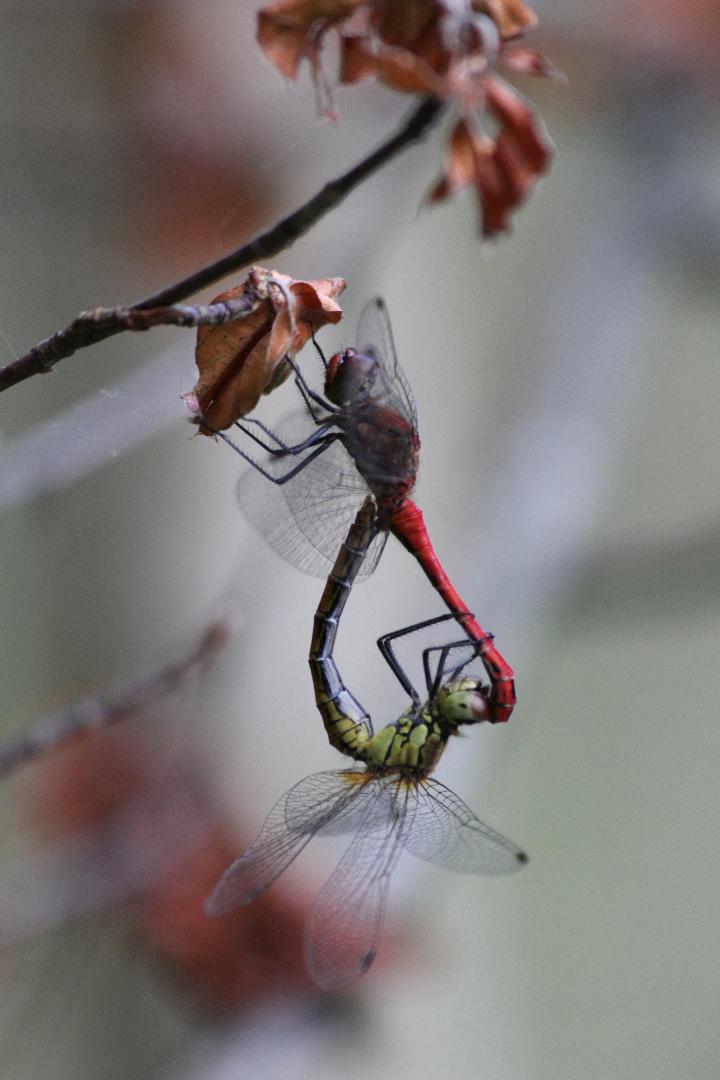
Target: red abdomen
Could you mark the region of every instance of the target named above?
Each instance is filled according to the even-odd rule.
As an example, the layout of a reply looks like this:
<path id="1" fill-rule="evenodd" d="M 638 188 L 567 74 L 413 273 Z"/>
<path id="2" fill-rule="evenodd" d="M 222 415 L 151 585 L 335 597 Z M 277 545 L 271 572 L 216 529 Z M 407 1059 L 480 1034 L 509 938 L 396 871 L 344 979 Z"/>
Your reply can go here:
<path id="1" fill-rule="evenodd" d="M 469 638 L 479 643 L 478 653 L 486 669 L 492 685 L 489 700 L 491 722 L 508 721 L 516 702 L 513 671 L 493 644 L 492 635 L 485 631 L 473 617 L 444 570 L 431 544 L 421 511 L 409 498 L 405 498 L 392 513 L 388 523 L 390 530 L 417 559 L 433 586 L 438 592 L 450 611 L 455 614 Z"/>

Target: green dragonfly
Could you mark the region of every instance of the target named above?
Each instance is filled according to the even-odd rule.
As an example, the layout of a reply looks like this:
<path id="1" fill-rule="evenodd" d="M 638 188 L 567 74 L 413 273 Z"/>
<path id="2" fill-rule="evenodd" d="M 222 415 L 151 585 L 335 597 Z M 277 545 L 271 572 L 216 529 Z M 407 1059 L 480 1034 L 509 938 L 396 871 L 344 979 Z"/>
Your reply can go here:
<path id="1" fill-rule="evenodd" d="M 522 849 L 480 821 L 459 797 L 430 775 L 449 741 L 462 725 L 485 721 L 489 715 L 488 686 L 462 672 L 479 653 L 483 642 L 458 641 L 425 649 L 422 657 L 428 696 L 423 702 L 395 656 L 394 639 L 452 617 L 445 615 L 383 636 L 377 644 L 412 701 L 397 720 L 374 732 L 370 717 L 343 682 L 333 656 L 339 620 L 364 557 L 375 536 L 377 516 L 372 496 L 367 497 L 342 545 L 316 613 L 309 659 L 317 704 L 331 745 L 358 762 L 354 768 L 316 773 L 300 781 L 276 802 L 253 845 L 228 868 L 206 903 L 206 913 L 217 916 L 258 897 L 277 879 L 316 834 L 354 834 L 353 839 L 314 905 L 305 933 L 305 958 L 310 973 L 321 988 L 334 991 L 350 985 L 370 967 L 381 935 L 391 875 L 403 850 L 433 864 L 459 872 L 498 875 L 515 871 L 528 861 Z"/>

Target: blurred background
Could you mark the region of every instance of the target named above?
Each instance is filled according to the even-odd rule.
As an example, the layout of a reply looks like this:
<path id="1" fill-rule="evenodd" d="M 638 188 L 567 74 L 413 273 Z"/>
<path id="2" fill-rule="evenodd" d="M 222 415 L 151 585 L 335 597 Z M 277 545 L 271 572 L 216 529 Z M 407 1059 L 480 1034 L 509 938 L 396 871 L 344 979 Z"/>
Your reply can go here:
<path id="1" fill-rule="evenodd" d="M 200 904 L 222 869 L 252 838 L 277 797 L 305 774 L 341 765 L 316 716 L 305 656 L 321 584 L 286 567 L 245 525 L 234 498 L 241 462 L 224 446 L 193 436 L 179 395 L 194 385 L 194 333 L 171 328 L 114 338 L 1 395 L 0 526 L 2 533 L 2 738 L 11 739 L 47 713 L 190 652 L 211 621 L 230 612 L 237 631 L 209 668 L 119 726 L 4 781 L 0 877 L 1 1073 L 6 1080 L 453 1076 L 514 1080 L 715 1078 L 720 1053 L 717 848 L 720 667 L 719 365 L 720 162 L 718 5 L 697 1 L 586 5 L 541 0 L 535 43 L 570 77 L 568 86 L 524 81 L 558 148 L 552 169 L 499 244 L 480 244 L 470 197 L 429 211 L 417 209 L 440 167 L 441 131 L 392 163 L 272 265 L 296 277 L 345 276 L 344 323 L 321 334 L 327 352 L 351 340 L 362 303 L 378 291 L 388 300 L 401 359 L 417 396 L 423 447 L 418 498 L 435 545 L 458 588 L 516 668 L 520 704 L 507 728 L 477 729 L 450 747 L 437 774 L 484 818 L 530 851 L 530 866 L 507 880 L 453 876 L 404 857 L 394 880 L 379 961 L 351 991 L 333 998 L 314 991 L 301 965 L 301 926 L 338 850 L 319 839 L 263 902 L 209 925 Z M 212 260 L 302 201 L 394 129 L 410 102 L 379 87 L 339 92 L 340 126 L 317 121 L 308 76 L 288 88 L 254 47 L 254 2 L 1 2 L 0 347 L 7 362 L 90 306 L 130 302 Z M 378 723 L 395 718 L 405 702 L 373 644 L 379 634 L 441 612 L 421 572 L 392 539 L 375 576 L 352 596 L 338 640 L 340 670 Z M 262 407 L 268 420 L 295 404 L 290 385 Z"/>

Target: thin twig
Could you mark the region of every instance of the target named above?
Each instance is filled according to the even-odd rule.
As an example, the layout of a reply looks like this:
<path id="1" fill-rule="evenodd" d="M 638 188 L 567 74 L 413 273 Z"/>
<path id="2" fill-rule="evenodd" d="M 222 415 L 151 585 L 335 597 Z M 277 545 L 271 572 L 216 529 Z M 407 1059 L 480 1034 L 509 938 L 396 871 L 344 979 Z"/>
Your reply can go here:
<path id="1" fill-rule="evenodd" d="M 24 355 L 0 370 L 0 392 L 36 374 L 51 370 L 55 363 L 79 350 L 126 330 L 146 330 L 155 325 L 166 323 L 183 326 L 200 325 L 198 320 L 184 321 L 189 309 L 173 306 L 198 290 L 247 265 L 271 258 L 292 244 L 327 213 L 341 203 L 354 188 L 408 145 L 425 135 L 442 111 L 444 104 L 433 98 L 425 98 L 412 112 L 396 133 L 346 173 L 328 183 L 307 202 L 273 226 L 234 251 L 185 278 L 137 302 L 128 308 L 100 308 L 81 314 L 67 327 L 41 342 Z M 192 310 L 209 312 L 211 308 Z M 139 313 L 146 313 L 146 318 L 139 317 Z"/>
<path id="2" fill-rule="evenodd" d="M 182 683 L 200 676 L 224 646 L 232 632 L 231 624 L 227 620 L 212 623 L 190 654 L 180 660 L 142 676 L 138 681 L 108 691 L 103 695 L 89 697 L 39 720 L 24 734 L 0 747 L 0 777 L 6 776 L 17 768 L 90 732 L 103 729 L 134 716 L 141 710 L 179 687 Z"/>

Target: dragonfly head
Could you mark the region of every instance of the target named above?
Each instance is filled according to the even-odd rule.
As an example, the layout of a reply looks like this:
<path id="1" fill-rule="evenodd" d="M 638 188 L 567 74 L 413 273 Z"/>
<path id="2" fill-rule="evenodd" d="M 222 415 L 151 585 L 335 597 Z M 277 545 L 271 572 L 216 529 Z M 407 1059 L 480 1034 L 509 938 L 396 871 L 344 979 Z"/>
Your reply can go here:
<path id="1" fill-rule="evenodd" d="M 378 370 L 378 362 L 374 357 L 357 353 L 352 347 L 332 355 L 328 363 L 325 385 L 325 396 L 334 404 L 340 406 L 346 405 L 361 391 L 372 385 Z"/>
<path id="2" fill-rule="evenodd" d="M 444 684 L 435 694 L 435 703 L 442 718 L 452 727 L 462 724 L 473 724 L 487 720 L 489 712 L 487 696 L 487 692 L 479 680 L 467 676 Z"/>

